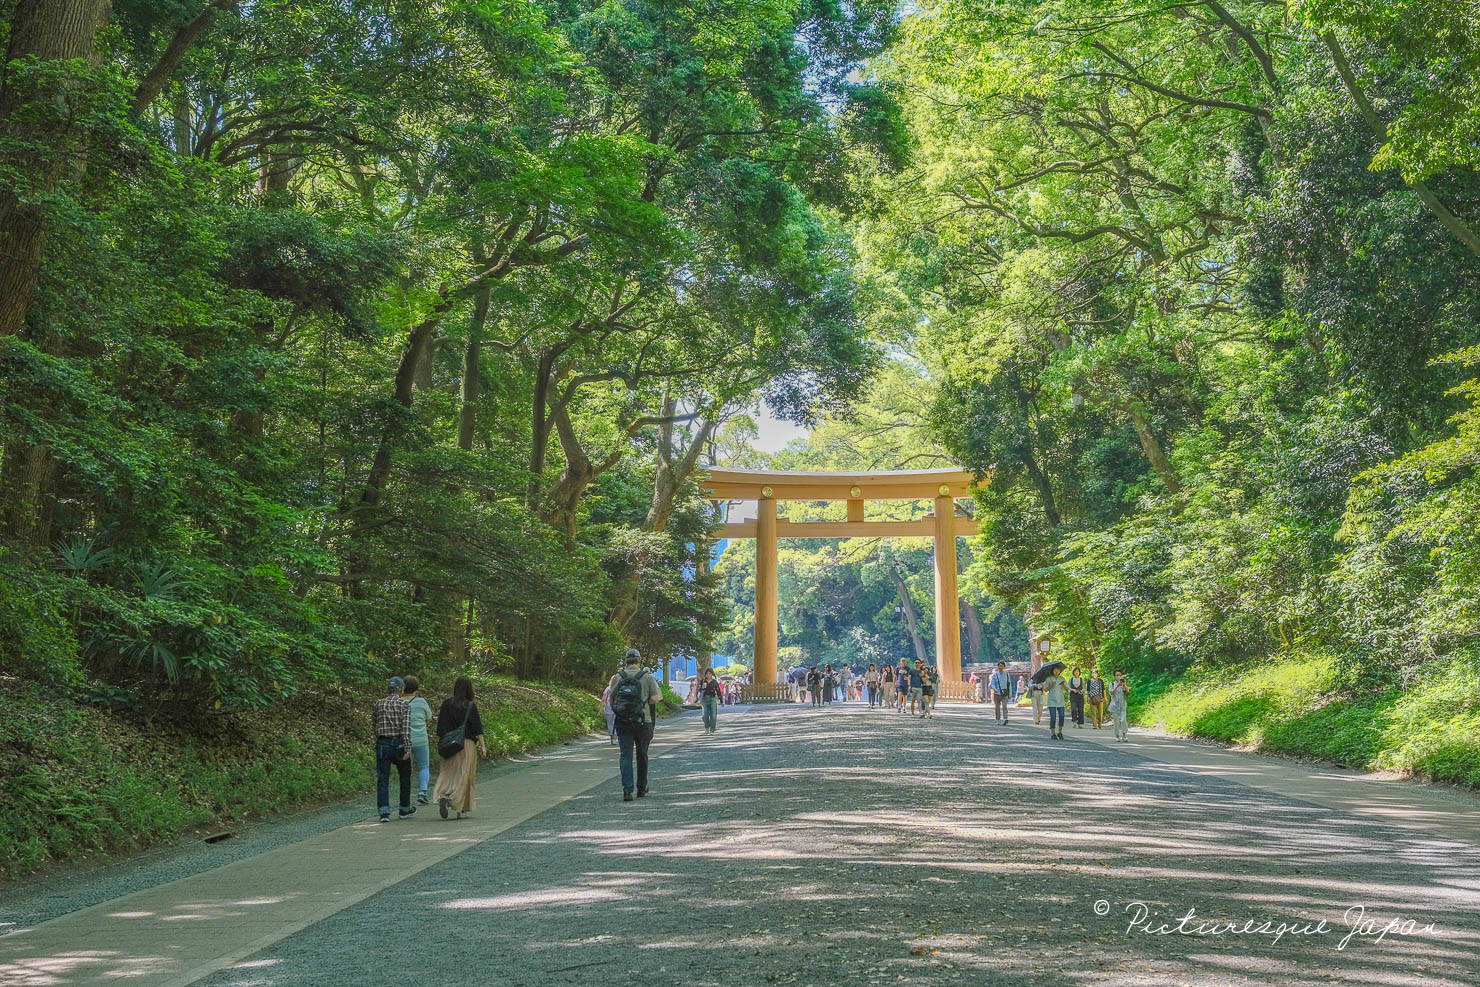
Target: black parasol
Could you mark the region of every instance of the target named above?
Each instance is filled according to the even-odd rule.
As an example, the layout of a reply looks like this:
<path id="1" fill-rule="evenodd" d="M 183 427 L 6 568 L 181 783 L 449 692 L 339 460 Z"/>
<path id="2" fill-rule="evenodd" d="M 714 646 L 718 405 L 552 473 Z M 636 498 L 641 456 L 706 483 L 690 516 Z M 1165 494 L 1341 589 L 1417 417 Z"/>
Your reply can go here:
<path id="1" fill-rule="evenodd" d="M 1045 664 L 1034 674 L 1031 681 L 1035 684 L 1040 684 L 1049 676 L 1055 672 L 1061 670 L 1066 667 L 1064 662 L 1056 660 Z"/>

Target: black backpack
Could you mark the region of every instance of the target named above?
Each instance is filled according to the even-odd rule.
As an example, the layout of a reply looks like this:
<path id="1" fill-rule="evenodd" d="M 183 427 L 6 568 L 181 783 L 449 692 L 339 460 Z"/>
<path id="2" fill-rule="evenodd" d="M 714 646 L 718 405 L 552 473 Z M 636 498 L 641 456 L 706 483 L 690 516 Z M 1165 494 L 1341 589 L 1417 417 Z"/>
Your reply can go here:
<path id="1" fill-rule="evenodd" d="M 610 700 L 616 722 L 632 725 L 644 723 L 644 672 L 634 676 L 619 674 L 617 683 L 613 689 Z"/>

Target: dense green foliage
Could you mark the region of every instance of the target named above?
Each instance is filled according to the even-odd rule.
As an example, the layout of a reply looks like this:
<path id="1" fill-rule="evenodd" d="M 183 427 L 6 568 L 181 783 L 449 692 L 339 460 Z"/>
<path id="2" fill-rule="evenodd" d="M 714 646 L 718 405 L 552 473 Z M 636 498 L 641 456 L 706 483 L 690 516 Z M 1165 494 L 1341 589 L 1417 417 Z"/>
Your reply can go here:
<path id="1" fill-rule="evenodd" d="M 918 326 L 918 346 L 941 366 L 931 424 L 944 449 L 983 478 L 976 506 L 983 533 L 969 577 L 1061 639 L 1066 654 L 1131 667 L 1150 685 L 1168 683 L 1194 664 L 1193 682 L 1224 664 L 1323 660 L 1321 688 L 1289 690 L 1290 700 L 1425 709 L 1431 723 L 1474 724 L 1480 661 L 1476 600 L 1480 530 L 1474 463 L 1480 448 L 1472 367 L 1480 352 L 1480 178 L 1475 169 L 1475 12 L 1451 4 L 1351 2 L 1146 4 L 1131 0 L 940 0 L 905 20 L 899 43 L 871 63 L 871 78 L 899 92 L 913 157 L 905 175 L 864 176 L 876 203 L 857 222 L 866 265 L 893 276 L 889 319 L 908 306 Z M 1394 744 L 1353 740 L 1352 762 L 1382 763 Z M 1239 699 L 1252 711 L 1264 689 Z M 1406 764 L 1432 770 L 1424 754 Z"/>
<path id="2" fill-rule="evenodd" d="M 3 784 L 82 820 L 95 805 L 39 771 L 52 720 L 153 737 L 167 775 L 207 739 L 246 729 L 236 715 L 413 669 L 436 680 L 460 669 L 594 685 L 628 643 L 649 652 L 750 655 L 751 556 L 742 548 L 708 571 L 714 513 L 695 480 L 709 462 L 759 463 L 744 441 L 744 416 L 759 405 L 816 430 L 767 464 L 796 469 L 895 469 L 959 463 L 979 473 L 979 538 L 963 551 L 967 659 L 1023 654 L 1026 617 L 1069 657 L 1131 669 L 1143 715 L 1194 732 L 1473 782 L 1480 651 L 1480 149 L 1480 30 L 1472 9 L 1440 0 L 1192 0 L 949 0 L 673 5 L 642 0 L 442 0 L 425 4 L 276 0 L 15 0 L 0 6 L 7 56 L 0 82 L 0 686 L 30 705 L 4 745 Z M 933 650 L 928 545 L 898 539 L 785 546 L 782 661 L 893 660 Z M 96 833 L 65 822 L 44 838 L 39 808 L 12 835 L 31 857 L 118 846 L 229 809 L 222 794 L 134 799 L 139 776 L 106 764 L 75 783 L 118 809 Z M 283 796 L 363 782 L 341 737 L 305 759 L 331 775 L 284 779 Z M 797 505 L 793 517 L 840 517 L 843 505 Z"/>
<path id="3" fill-rule="evenodd" d="M 56 0 L 18 0 L 0 13 L 13 41 L 0 96 L 0 290 L 0 438 L 0 669 L 123 709 L 260 707 L 307 688 L 398 672 L 474 666 L 592 684 L 630 642 L 658 655 L 699 647 L 720 616 L 711 580 L 683 578 L 712 519 L 692 480 L 717 427 L 758 401 L 800 421 L 853 396 L 879 358 L 857 311 L 851 241 L 825 211 L 847 202 L 850 153 L 891 169 L 899 155 L 896 106 L 884 88 L 848 80 L 854 65 L 883 48 L 897 22 L 889 4 L 526 3 L 82 2 L 83 17 L 59 18 Z"/>

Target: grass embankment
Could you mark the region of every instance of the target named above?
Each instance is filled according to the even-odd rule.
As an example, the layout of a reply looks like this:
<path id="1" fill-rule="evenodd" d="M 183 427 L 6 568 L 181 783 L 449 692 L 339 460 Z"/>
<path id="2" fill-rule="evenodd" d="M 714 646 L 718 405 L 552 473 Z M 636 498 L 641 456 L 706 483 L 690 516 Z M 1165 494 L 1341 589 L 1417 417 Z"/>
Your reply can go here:
<path id="1" fill-rule="evenodd" d="M 1394 688 L 1363 694 L 1344 686 L 1338 663 L 1327 655 L 1288 655 L 1271 661 L 1219 668 L 1194 667 L 1178 678 L 1152 681 L 1132 698 L 1132 722 L 1278 754 L 1324 759 L 1349 767 L 1396 771 L 1480 789 L 1480 689 L 1475 674 L 1461 660 L 1430 667 L 1420 681 L 1406 691 Z"/>
<path id="2" fill-rule="evenodd" d="M 205 718 L 187 727 L 163 715 L 147 722 L 134 714 L 74 703 L 15 680 L 0 677 L 0 849 L 0 878 L 15 878 L 48 863 L 71 861 L 141 849 L 203 827 L 258 818 L 359 794 L 373 798 L 374 768 L 369 736 L 371 708 L 380 693 L 374 689 L 304 696 L 271 708 Z M 583 690 L 493 677 L 476 684 L 490 755 L 505 755 L 549 744 L 605 726 L 599 699 Z M 451 682 L 433 681 L 423 691 L 435 709 Z"/>

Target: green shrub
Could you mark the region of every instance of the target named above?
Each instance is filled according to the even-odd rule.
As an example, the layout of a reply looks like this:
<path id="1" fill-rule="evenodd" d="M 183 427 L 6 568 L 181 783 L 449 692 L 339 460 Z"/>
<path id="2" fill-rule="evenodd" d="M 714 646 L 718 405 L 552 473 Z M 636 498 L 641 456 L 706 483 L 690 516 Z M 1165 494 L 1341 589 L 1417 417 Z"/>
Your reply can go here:
<path id="1" fill-rule="evenodd" d="M 1219 668 L 1193 667 L 1181 678 L 1132 703 L 1132 718 L 1143 725 L 1161 725 L 1171 732 L 1242 745 L 1265 751 L 1318 758 L 1353 767 L 1391 770 L 1480 788 L 1480 699 L 1474 658 L 1458 657 L 1433 662 L 1408 690 L 1385 686 L 1357 692 L 1337 655 L 1289 653 L 1269 660 Z"/>
<path id="2" fill-rule="evenodd" d="M 45 574 L 32 570 L 25 571 L 7 566 L 5 554 L 0 549 L 0 674 L 17 674 L 33 681 L 50 683 L 54 688 L 69 689 L 81 683 L 78 643 L 58 592 L 44 591 L 38 583 L 55 581 Z"/>

